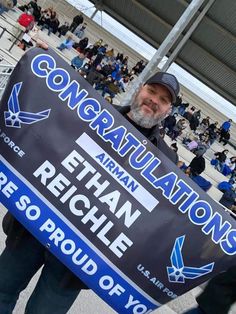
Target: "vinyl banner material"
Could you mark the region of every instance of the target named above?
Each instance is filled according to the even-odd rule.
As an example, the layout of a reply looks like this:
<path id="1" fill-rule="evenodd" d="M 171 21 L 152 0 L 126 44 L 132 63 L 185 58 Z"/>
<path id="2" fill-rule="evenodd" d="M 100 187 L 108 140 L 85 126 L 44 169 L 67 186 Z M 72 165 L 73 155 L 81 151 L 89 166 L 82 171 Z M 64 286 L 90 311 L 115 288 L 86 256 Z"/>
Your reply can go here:
<path id="1" fill-rule="evenodd" d="M 222 208 L 202 191 L 165 156 L 131 125 L 117 110 L 107 103 L 103 99 L 87 82 L 53 51 L 36 48 L 26 53 L 15 68 L 2 99 L 0 109 L 0 202 L 49 250 L 119 313 L 147 313 L 207 280 L 235 262 L 236 244 L 236 223 Z"/>

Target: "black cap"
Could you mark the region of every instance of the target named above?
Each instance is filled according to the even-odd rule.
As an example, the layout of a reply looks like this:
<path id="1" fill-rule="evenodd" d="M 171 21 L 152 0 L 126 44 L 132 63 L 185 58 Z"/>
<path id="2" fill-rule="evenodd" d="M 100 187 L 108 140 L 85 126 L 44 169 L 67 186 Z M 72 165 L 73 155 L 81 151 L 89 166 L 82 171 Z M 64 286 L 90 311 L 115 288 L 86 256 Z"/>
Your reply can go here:
<path id="1" fill-rule="evenodd" d="M 166 87 L 169 91 L 172 97 L 172 103 L 176 103 L 175 102 L 180 90 L 180 87 L 178 82 L 175 76 L 171 74 L 164 72 L 158 72 L 155 74 L 146 81 L 145 84 L 160 84 Z"/>

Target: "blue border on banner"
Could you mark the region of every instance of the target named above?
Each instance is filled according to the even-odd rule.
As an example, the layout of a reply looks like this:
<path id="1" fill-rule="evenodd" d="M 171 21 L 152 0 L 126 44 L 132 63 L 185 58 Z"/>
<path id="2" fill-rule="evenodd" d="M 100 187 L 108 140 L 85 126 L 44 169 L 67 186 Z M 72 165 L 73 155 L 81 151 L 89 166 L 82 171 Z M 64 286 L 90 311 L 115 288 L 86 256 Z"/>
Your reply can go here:
<path id="1" fill-rule="evenodd" d="M 17 186 L 17 189 L 9 189 L 8 193 L 3 193 L 4 183 L 0 189 L 0 201 L 17 219 L 29 231 L 61 261 L 115 310 L 119 313 L 149 313 L 161 305 L 136 286 L 138 289 L 133 286 L 131 280 L 126 280 L 125 275 L 122 278 L 122 273 L 115 270 L 102 257 L 83 240 L 83 236 L 79 236 L 80 231 L 76 232 L 69 227 L 64 216 L 63 220 L 48 206 L 49 202 L 45 202 L 30 189 L 26 179 L 22 180 L 16 175 L 17 171 L 0 156 L 0 175 L 4 174 L 7 178 L 7 183 L 10 181 Z M 49 218 L 55 225 L 54 229 L 59 228 L 65 235 L 64 240 L 70 240 L 62 249 L 61 244 L 57 245 L 49 239 L 51 233 L 47 230 L 42 230 L 42 226 L 46 226 Z M 87 253 L 87 258 L 81 265 L 77 265 L 72 261 L 72 256 L 78 249 L 80 253 L 78 259 L 82 258 Z M 30 202 L 25 209 L 19 209 L 19 200 L 23 195 L 27 196 Z M 76 248 L 74 252 L 70 254 L 68 247 L 71 242 L 75 243 Z M 136 304 L 128 306 L 129 300 L 137 300 Z M 36 212 L 40 213 L 36 220 Z M 31 211 L 28 210 L 32 204 Z"/>

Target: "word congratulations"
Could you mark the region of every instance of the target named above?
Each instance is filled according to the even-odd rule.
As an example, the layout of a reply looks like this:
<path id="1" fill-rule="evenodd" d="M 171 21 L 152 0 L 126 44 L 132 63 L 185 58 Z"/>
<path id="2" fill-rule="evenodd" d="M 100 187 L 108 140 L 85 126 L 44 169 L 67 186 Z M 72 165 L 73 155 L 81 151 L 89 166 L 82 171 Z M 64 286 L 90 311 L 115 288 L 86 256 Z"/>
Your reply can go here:
<path id="1" fill-rule="evenodd" d="M 121 157 L 128 157 L 129 164 L 133 169 L 137 170 L 140 174 L 153 188 L 161 190 L 163 197 L 178 208 L 181 213 L 188 215 L 189 219 L 193 224 L 201 227 L 202 232 L 206 235 L 210 235 L 213 242 L 219 245 L 224 252 L 228 255 L 232 255 L 236 254 L 236 231 L 230 222 L 225 219 L 220 213 L 214 211 L 208 202 L 199 199 L 199 195 L 185 182 L 181 178 L 179 179 L 176 173 L 171 172 L 159 177 L 153 172 L 161 165 L 161 160 L 156 157 L 151 151 L 148 151 L 144 144 L 122 125 L 114 127 L 115 121 L 112 113 L 102 107 L 98 100 L 90 97 L 88 91 L 81 87 L 77 81 L 71 80 L 70 75 L 65 69 L 57 67 L 55 59 L 51 56 L 46 54 L 40 54 L 33 58 L 31 65 L 31 70 L 37 77 L 45 79 L 48 89 L 57 94 L 61 101 L 66 102 L 68 108 L 75 111 L 80 119 L 88 123 L 91 130 L 93 131 L 106 142 L 110 143 L 113 150 Z M 154 205 L 150 210 L 150 212 L 158 207 Z M 100 163 L 105 162 L 100 155 Z"/>

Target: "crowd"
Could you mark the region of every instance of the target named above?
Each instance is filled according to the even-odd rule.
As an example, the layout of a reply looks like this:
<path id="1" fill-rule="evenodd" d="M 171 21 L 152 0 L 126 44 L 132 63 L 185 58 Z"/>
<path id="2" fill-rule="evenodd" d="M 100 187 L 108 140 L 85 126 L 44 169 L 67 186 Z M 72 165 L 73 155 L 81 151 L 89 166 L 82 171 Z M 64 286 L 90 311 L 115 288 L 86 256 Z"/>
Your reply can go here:
<path id="1" fill-rule="evenodd" d="M 109 49 L 107 44 L 103 42 L 103 38 L 90 45 L 87 37 L 82 38 L 79 42 L 74 42 L 73 38 L 69 35 L 57 48 L 61 51 L 73 48 L 78 51 L 78 55 L 71 60 L 71 66 L 81 75 L 97 90 L 101 91 L 102 96 L 108 96 L 110 103 L 118 93 L 125 92 L 128 84 L 137 76 L 142 72 L 146 64 L 143 60 L 138 61 L 134 66 L 130 68 L 128 63 L 129 61 L 129 57 L 120 52 L 115 53 L 113 48 Z"/>
<path id="2" fill-rule="evenodd" d="M 206 167 L 206 163 L 204 155 L 211 147 L 215 141 L 222 142 L 224 147 L 228 143 L 230 136 L 230 129 L 232 122 L 231 118 L 220 125 L 217 121 L 211 121 L 210 117 L 201 117 L 201 111 L 182 100 L 183 95 L 179 95 L 173 105 L 171 114 L 163 121 L 162 125 L 167 135 L 169 135 L 172 141 L 176 141 L 177 140 L 195 155 L 195 156 L 188 166 L 182 161 L 178 163 L 179 167 L 199 185 L 203 190 L 208 191 L 213 184 L 207 180 L 201 175 L 204 173 Z M 225 176 L 225 181 L 218 182 L 218 189 L 223 192 L 220 203 L 229 209 L 236 213 L 236 196 L 235 192 L 236 188 L 236 156 L 229 155 L 229 149 L 223 149 L 225 150 L 215 152 L 210 162 L 214 168 Z M 171 146 L 176 152 L 178 149 L 177 142 L 173 142 Z M 185 128 L 190 131 L 191 132 L 186 132 Z"/>
<path id="3" fill-rule="evenodd" d="M 34 32 L 35 29 L 47 30 L 48 37 L 52 32 L 59 37 L 64 36 L 64 39 L 57 48 L 61 51 L 74 48 L 78 53 L 71 61 L 71 66 L 82 76 L 112 104 L 113 98 L 119 93 L 125 92 L 128 84 L 137 76 L 142 72 L 146 64 L 144 60 L 140 60 L 133 66 L 129 66 L 129 57 L 121 52 L 115 52 L 114 48 L 109 48 L 107 44 L 101 38 L 94 43 L 90 43 L 86 33 L 86 28 L 87 24 L 84 22 L 84 18 L 81 13 L 75 16 L 71 23 L 65 21 L 61 26 L 58 15 L 52 7 L 43 9 L 37 4 L 37 0 L 32 0 L 27 4 L 18 7 L 23 11 L 18 20 L 13 32 L 14 36 L 18 37 L 22 30 L 18 25 L 25 27 L 25 33 L 18 46 L 24 50 L 33 46 Z M 75 36 L 79 40 L 74 40 Z"/>

